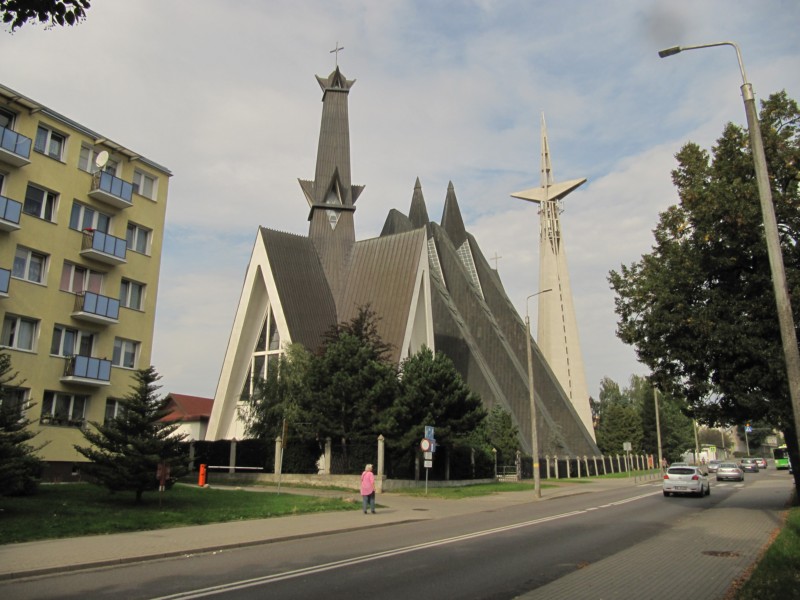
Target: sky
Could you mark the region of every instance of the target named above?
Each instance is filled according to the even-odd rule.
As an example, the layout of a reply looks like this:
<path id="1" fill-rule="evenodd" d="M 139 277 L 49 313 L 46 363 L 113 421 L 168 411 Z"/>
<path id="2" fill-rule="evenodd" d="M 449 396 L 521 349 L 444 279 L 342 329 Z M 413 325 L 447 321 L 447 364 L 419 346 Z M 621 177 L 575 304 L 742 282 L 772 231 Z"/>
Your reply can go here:
<path id="1" fill-rule="evenodd" d="M 259 226 L 306 235 L 308 208 L 297 179 L 313 179 L 322 105 L 316 75 L 327 76 L 337 64 L 347 78 L 357 80 L 349 95 L 352 181 L 366 186 L 355 212 L 357 240 L 378 236 L 390 208 L 408 212 L 416 178 L 420 179 L 430 218 L 440 223 L 448 183 L 452 181 L 466 226 L 497 270 L 509 297 L 524 318 L 527 296 L 538 291 L 538 217 L 536 205 L 509 197 L 514 192 L 540 185 L 540 120 L 545 115 L 555 182 L 584 177 L 589 181 L 564 200 L 561 222 L 588 385 L 595 399 L 606 376 L 625 387 L 632 376 L 649 372 L 616 336 L 617 318 L 607 275 L 650 251 L 659 213 L 679 201 L 670 178 L 677 151 L 690 140 L 710 150 L 728 122 L 746 123 L 740 89 L 742 79 L 733 47 L 692 50 L 661 60 L 656 53 L 666 47 L 732 41 L 740 46 L 747 76 L 759 101 L 781 90 L 800 100 L 800 4 L 794 0 L 604 0 L 340 1 L 305 0 L 95 0 L 79 27 L 49 28 L 37 24 L 0 32 L 0 82 L 171 170 L 152 362 L 161 376 L 162 391 L 214 397 L 246 269 Z M 534 299 L 529 307 L 535 333 Z"/>

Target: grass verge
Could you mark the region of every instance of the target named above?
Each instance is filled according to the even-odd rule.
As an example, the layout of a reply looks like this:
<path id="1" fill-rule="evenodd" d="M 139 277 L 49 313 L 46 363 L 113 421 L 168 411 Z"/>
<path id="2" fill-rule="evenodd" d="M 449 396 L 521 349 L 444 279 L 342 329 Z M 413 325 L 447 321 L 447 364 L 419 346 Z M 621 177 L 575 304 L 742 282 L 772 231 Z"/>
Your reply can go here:
<path id="1" fill-rule="evenodd" d="M 415 496 L 423 496 L 447 499 L 455 499 L 477 497 L 502 492 L 529 491 L 533 492 L 534 486 L 533 482 L 498 482 L 455 487 L 429 487 L 426 492 L 424 484 L 419 487 L 395 490 L 388 493 Z M 541 488 L 544 489 L 557 486 L 541 482 Z"/>
<path id="2" fill-rule="evenodd" d="M 36 495 L 25 497 L 0 497 L 0 544 L 79 536 L 150 530 L 183 526 L 264 518 L 307 513 L 358 509 L 361 505 L 341 499 L 269 492 L 205 489 L 178 484 L 164 494 L 160 504 L 157 492 L 145 493 L 142 504 L 135 505 L 133 493 L 110 494 L 105 489 L 88 484 L 68 484 L 64 485 L 42 485 Z"/>
<path id="3" fill-rule="evenodd" d="M 735 596 L 736 600 L 783 600 L 800 599 L 800 506 L 790 509 L 785 523 L 780 533 L 761 558 L 749 578 L 739 590 Z"/>

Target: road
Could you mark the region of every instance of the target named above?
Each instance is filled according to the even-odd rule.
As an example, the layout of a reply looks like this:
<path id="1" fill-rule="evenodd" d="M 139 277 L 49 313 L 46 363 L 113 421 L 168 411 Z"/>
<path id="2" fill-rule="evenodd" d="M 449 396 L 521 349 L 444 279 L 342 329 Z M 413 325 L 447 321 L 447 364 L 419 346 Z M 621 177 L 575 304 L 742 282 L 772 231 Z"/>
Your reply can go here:
<path id="1" fill-rule="evenodd" d="M 705 513 L 762 479 L 788 476 L 770 469 L 747 477 L 745 483 L 713 483 L 710 497 L 663 498 L 660 483 L 564 497 L 556 500 L 518 504 L 494 510 L 436 519 L 381 526 L 380 514 L 363 516 L 375 522 L 371 528 L 204 554 L 0 583 L 1 598 L 115 599 L 254 598 L 350 598 L 358 596 L 407 600 L 414 597 L 504 599 L 517 597 L 644 542 L 686 520 L 703 519 Z"/>

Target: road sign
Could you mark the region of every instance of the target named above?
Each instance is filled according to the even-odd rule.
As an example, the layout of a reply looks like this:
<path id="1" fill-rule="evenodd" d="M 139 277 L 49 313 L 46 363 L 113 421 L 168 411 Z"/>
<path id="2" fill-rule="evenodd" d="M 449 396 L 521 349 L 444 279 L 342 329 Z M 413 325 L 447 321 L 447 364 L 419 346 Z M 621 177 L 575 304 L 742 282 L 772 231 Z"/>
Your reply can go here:
<path id="1" fill-rule="evenodd" d="M 425 426 L 425 430 L 424 437 L 429 440 L 435 440 L 434 431 L 434 427 L 432 426 Z"/>
<path id="2" fill-rule="evenodd" d="M 424 452 L 424 459 L 427 460 L 432 460 L 433 458 L 433 452 Z"/>
<path id="3" fill-rule="evenodd" d="M 427 453 L 431 450 L 432 444 L 431 440 L 427 438 L 423 438 L 420 443 L 420 447 L 422 451 Z"/>
<path id="4" fill-rule="evenodd" d="M 425 460 L 424 463 L 424 468 L 426 468 L 427 469 L 432 468 L 432 461 L 428 460 Z"/>
<path id="5" fill-rule="evenodd" d="M 747 426 L 746 424 L 745 431 L 748 433 L 752 433 L 752 427 L 748 424 Z"/>

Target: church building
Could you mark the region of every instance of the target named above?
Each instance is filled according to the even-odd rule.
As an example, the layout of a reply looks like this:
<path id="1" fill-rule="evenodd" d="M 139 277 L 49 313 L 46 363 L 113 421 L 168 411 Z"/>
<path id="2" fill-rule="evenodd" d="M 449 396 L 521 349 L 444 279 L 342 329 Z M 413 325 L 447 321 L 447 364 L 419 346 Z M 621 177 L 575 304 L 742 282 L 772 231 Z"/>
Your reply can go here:
<path id="1" fill-rule="evenodd" d="M 347 80 L 338 67 L 327 77 L 316 76 L 322 90 L 323 107 L 314 180 L 298 181 L 308 204 L 309 233 L 307 237 L 260 227 L 257 233 L 220 376 L 206 436 L 207 440 L 244 438 L 243 424 L 238 417 L 242 394 L 248 394 L 255 378 L 262 377 L 289 343 L 300 343 L 313 352 L 320 346 L 324 334 L 336 324 L 350 321 L 366 304 L 376 313 L 379 336 L 392 347 L 392 359 L 398 363 L 426 346 L 449 357 L 470 388 L 480 395 L 488 410 L 497 404 L 509 412 L 520 431 L 522 450 L 531 453 L 531 420 L 527 360 L 527 329 L 504 290 L 497 271 L 490 266 L 474 237 L 466 230 L 452 183 L 448 186 L 441 224 L 430 221 L 419 179 L 415 184 L 408 214 L 392 209 L 379 237 L 356 241 L 354 214 L 364 187 L 351 180 L 348 97 L 355 80 Z M 534 342 L 533 363 L 540 452 L 576 455 L 600 454 L 592 437 Z"/>

